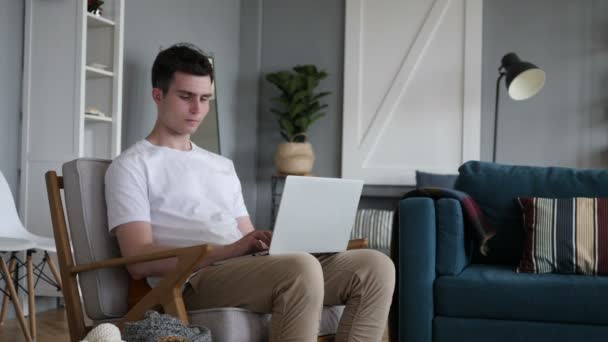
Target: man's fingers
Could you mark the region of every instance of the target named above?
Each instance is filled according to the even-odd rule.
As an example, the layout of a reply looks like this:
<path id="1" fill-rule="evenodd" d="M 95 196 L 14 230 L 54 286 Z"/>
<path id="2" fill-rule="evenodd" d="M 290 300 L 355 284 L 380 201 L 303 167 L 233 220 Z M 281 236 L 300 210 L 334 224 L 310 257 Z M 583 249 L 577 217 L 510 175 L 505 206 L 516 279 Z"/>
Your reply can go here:
<path id="1" fill-rule="evenodd" d="M 263 250 L 267 250 L 269 247 L 264 241 L 260 240 L 258 240 L 260 249 Z"/>
<path id="2" fill-rule="evenodd" d="M 256 231 L 256 233 L 257 233 L 255 237 L 266 244 L 266 245 L 270 244 L 271 236 L 268 231 Z"/>

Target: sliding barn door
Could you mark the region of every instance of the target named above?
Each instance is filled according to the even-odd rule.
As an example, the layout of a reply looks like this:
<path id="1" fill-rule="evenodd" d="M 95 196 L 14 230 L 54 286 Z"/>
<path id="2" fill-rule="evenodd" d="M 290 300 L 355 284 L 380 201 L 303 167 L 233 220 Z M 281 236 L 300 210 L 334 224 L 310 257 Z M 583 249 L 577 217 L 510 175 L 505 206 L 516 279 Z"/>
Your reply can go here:
<path id="1" fill-rule="evenodd" d="M 464 161 L 480 158 L 480 109 L 481 87 L 482 0 L 346 0 L 346 8 L 342 174 L 344 178 L 364 179 L 366 184 L 387 185 L 411 185 L 415 183 L 415 170 L 453 174 Z"/>

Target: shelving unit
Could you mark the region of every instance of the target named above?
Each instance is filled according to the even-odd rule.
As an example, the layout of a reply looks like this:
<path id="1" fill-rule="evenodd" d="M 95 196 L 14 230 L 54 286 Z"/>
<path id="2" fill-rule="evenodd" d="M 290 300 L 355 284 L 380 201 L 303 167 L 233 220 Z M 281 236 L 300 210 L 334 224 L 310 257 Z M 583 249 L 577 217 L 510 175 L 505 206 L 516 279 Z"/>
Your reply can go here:
<path id="1" fill-rule="evenodd" d="M 114 21 L 109 19 L 102 16 L 95 15 L 91 13 L 87 13 L 87 27 L 89 28 L 106 27 L 111 27 L 115 26 L 115 22 Z"/>
<path id="2" fill-rule="evenodd" d="M 112 123 L 113 121 L 114 120 L 110 117 L 97 116 L 95 115 L 89 114 L 85 114 L 85 120 L 95 122 L 105 122 Z"/>
<path id="3" fill-rule="evenodd" d="M 24 75 L 23 102 L 21 187 L 20 196 L 20 215 L 26 227 L 36 234 L 53 237 L 43 174 L 53 169 L 61 175 L 61 165 L 71 160 L 84 157 L 111 159 L 121 152 L 122 90 L 124 11 L 124 0 L 105 0 L 101 17 L 87 13 L 87 0 L 64 0 L 60 1 L 26 0 L 25 13 Z M 100 116 L 85 114 L 87 108 L 95 108 L 106 115 Z M 37 294 L 58 295 L 53 288 L 46 294 L 43 287 Z"/>
<path id="4" fill-rule="evenodd" d="M 90 66 L 86 66 L 86 79 L 92 79 L 110 77 L 114 77 L 114 73 L 112 72 Z"/>

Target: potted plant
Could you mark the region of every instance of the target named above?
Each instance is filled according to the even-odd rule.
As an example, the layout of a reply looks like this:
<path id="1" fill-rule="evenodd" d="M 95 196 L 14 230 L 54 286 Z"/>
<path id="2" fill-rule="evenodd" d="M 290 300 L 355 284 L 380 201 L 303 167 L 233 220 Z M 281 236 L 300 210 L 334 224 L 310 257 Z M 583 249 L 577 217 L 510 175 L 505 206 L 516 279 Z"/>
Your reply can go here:
<path id="1" fill-rule="evenodd" d="M 311 173 L 314 163 L 314 153 L 311 145 L 307 140 L 307 131 L 310 125 L 326 114 L 322 111 L 328 104 L 321 104 L 320 100 L 331 92 L 314 92 L 320 81 L 328 76 L 326 71 L 317 69 L 316 65 L 297 65 L 290 70 L 271 73 L 266 76 L 266 80 L 280 89 L 281 95 L 273 99 L 279 106 L 270 110 L 277 116 L 281 135 L 285 141 L 279 144 L 275 156 L 275 165 L 280 173 L 303 175 Z"/>

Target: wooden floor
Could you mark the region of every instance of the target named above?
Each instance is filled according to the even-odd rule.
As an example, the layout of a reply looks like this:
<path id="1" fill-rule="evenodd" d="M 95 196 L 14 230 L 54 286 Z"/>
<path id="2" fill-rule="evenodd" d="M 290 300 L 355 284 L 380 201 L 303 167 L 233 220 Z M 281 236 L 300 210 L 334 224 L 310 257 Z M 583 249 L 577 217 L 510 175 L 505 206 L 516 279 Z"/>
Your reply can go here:
<path id="1" fill-rule="evenodd" d="M 66 317 L 63 309 L 52 310 L 38 313 L 36 317 L 37 321 L 37 341 L 46 342 L 46 341 L 69 342 L 69 337 Z M 0 328 L 0 341 L 26 342 L 17 320 L 6 320 Z"/>
<path id="2" fill-rule="evenodd" d="M 39 313 L 36 316 L 37 322 L 37 341 L 46 342 L 46 341 L 61 342 L 69 342 L 69 337 L 67 323 L 64 309 L 57 309 Z M 0 341 L 5 341 L 24 342 L 25 340 L 17 320 L 7 320 L 0 328 Z M 388 335 L 386 332 L 382 342 L 388 342 Z"/>

